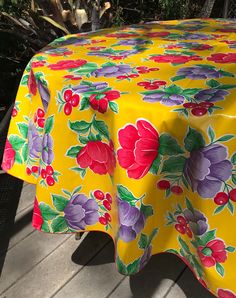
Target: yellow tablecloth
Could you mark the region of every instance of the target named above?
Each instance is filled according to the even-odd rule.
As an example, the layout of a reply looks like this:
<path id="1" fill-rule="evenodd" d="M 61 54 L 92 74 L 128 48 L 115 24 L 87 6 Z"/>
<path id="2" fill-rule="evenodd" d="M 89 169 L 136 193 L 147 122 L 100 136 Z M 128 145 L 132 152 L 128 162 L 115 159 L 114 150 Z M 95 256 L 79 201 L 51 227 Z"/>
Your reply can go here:
<path id="1" fill-rule="evenodd" d="M 33 225 L 36 229 L 50 233 L 71 233 L 79 231 L 102 231 L 108 233 L 114 240 L 116 251 L 116 264 L 120 273 L 128 275 L 136 273 L 143 268 L 152 255 L 162 252 L 175 253 L 189 266 L 201 283 L 219 297 L 236 297 L 236 232 L 236 137 L 236 82 L 235 78 L 236 62 L 236 21 L 201 19 L 163 22 L 68 36 L 56 40 L 34 56 L 26 68 L 22 78 L 14 107 L 2 165 L 5 171 L 28 182 L 37 184 L 33 220 Z"/>

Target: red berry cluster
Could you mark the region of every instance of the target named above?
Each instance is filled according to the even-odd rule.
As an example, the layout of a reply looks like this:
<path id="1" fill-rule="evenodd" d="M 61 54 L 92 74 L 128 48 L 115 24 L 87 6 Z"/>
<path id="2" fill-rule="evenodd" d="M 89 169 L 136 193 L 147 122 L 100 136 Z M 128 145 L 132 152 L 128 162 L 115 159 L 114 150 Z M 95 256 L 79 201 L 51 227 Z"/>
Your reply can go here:
<path id="1" fill-rule="evenodd" d="M 38 124 L 39 127 L 43 128 L 45 123 L 45 117 L 44 119 L 45 114 L 44 110 L 43 110 L 40 108 L 38 108 L 36 113 L 34 115 L 34 122 Z"/>
<path id="2" fill-rule="evenodd" d="M 18 116 L 17 115 L 18 112 L 17 109 L 14 107 L 12 111 L 12 117 Z"/>
<path id="3" fill-rule="evenodd" d="M 39 170 L 38 166 L 32 166 L 31 168 L 29 167 L 26 168 L 26 173 L 27 175 L 31 175 L 33 173 L 37 174 L 39 171 Z"/>
<path id="4" fill-rule="evenodd" d="M 54 170 L 52 166 L 51 165 L 47 165 L 45 169 L 41 169 L 41 173 L 40 173 L 42 178 L 45 179 L 48 186 L 53 186 L 55 184 L 55 180 L 53 176 L 54 172 Z"/>
<path id="5" fill-rule="evenodd" d="M 143 86 L 144 88 L 145 89 L 150 90 L 154 90 L 159 89 L 160 86 L 165 85 L 166 85 L 166 82 L 164 81 L 158 80 L 156 80 L 152 82 L 141 81 L 143 82 L 138 82 L 137 85 L 139 86 Z"/>
<path id="6" fill-rule="evenodd" d="M 117 79 L 121 80 L 131 78 L 135 78 L 139 77 L 139 74 L 132 74 L 130 75 L 125 75 L 117 76 Z"/>
<path id="7" fill-rule="evenodd" d="M 188 102 L 183 104 L 183 107 L 187 109 L 191 109 L 191 113 L 195 116 L 201 116 L 205 115 L 208 111 L 208 109 L 214 106 L 214 104 L 209 102 L 204 102 L 198 103 Z"/>
<path id="8" fill-rule="evenodd" d="M 89 50 L 93 51 L 102 50 L 100 49 L 104 49 L 107 47 L 103 46 L 98 46 L 96 47 L 88 47 Z"/>
<path id="9" fill-rule="evenodd" d="M 70 115 L 73 107 L 77 107 L 79 105 L 80 97 L 78 94 L 73 94 L 72 90 L 71 89 L 67 89 L 64 93 L 63 97 L 65 102 L 66 102 L 64 106 L 64 111 L 65 115 Z"/>
<path id="10" fill-rule="evenodd" d="M 123 55 L 116 56 L 112 55 L 108 57 L 111 58 L 113 60 L 121 60 L 126 58 L 128 56 L 121 56 Z"/>
<path id="11" fill-rule="evenodd" d="M 193 235 L 191 230 L 187 221 L 184 216 L 178 215 L 176 219 L 178 223 L 175 224 L 175 228 L 179 233 L 184 234 L 188 234 L 186 235 L 190 238 L 192 238 L 192 234 Z"/>
<path id="12" fill-rule="evenodd" d="M 106 42 L 106 40 L 102 39 L 104 40 L 92 40 L 91 43 L 94 44 L 99 43 Z"/>
<path id="13" fill-rule="evenodd" d="M 157 71 L 160 69 L 156 67 L 152 67 L 150 68 L 146 66 L 138 66 L 140 67 L 136 67 L 136 69 L 140 75 L 141 74 L 148 73 L 152 71 Z"/>
<path id="14" fill-rule="evenodd" d="M 183 193 L 183 189 L 178 185 L 173 185 L 171 186 L 169 181 L 167 180 L 161 180 L 157 182 L 157 188 L 162 189 L 160 190 L 165 190 L 170 189 L 170 190 L 173 194 L 180 195 Z"/>
<path id="15" fill-rule="evenodd" d="M 105 208 L 105 209 L 109 211 L 111 210 L 112 198 L 110 194 L 109 193 L 103 194 L 105 193 L 100 190 L 95 190 L 93 194 L 96 199 L 102 202 L 102 204 Z M 109 221 L 110 223 L 111 221 L 111 217 L 109 213 L 107 212 L 106 212 L 101 216 L 99 218 L 99 222 L 103 225 L 107 225 Z"/>
<path id="16" fill-rule="evenodd" d="M 230 194 L 224 193 L 226 192 L 221 192 L 217 193 L 215 197 L 214 196 L 214 200 L 215 204 L 219 205 L 223 205 L 227 204 L 229 200 L 234 201 L 232 202 L 236 202 L 236 189 L 232 189 L 229 193 Z"/>
<path id="17" fill-rule="evenodd" d="M 46 61 L 36 61 L 31 63 L 31 67 L 35 68 L 36 67 L 41 67 L 45 65 L 46 63 Z"/>
<path id="18" fill-rule="evenodd" d="M 81 80 L 82 78 L 83 77 L 71 75 L 65 75 L 64 78 L 72 80 Z"/>

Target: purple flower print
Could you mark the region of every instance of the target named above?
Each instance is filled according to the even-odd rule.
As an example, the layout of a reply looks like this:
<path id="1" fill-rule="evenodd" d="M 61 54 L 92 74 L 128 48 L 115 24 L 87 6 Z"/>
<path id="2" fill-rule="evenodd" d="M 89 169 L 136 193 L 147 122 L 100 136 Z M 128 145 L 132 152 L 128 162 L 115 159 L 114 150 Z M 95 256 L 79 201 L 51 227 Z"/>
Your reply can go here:
<path id="1" fill-rule="evenodd" d="M 197 101 L 211 102 L 215 102 L 219 101 L 224 100 L 224 97 L 229 94 L 229 92 L 225 90 L 222 90 L 213 88 L 209 88 L 209 89 L 202 90 L 197 93 L 194 97 Z"/>
<path id="2" fill-rule="evenodd" d="M 184 39 L 195 40 L 193 39 L 201 40 L 207 40 L 212 39 L 209 36 L 209 35 L 197 33 L 187 33 L 181 38 Z"/>
<path id="3" fill-rule="evenodd" d="M 224 181 L 227 181 L 232 174 L 232 165 L 228 159 L 227 161 L 227 150 L 225 146 L 217 144 L 210 144 L 212 145 L 191 152 L 189 157 L 186 162 L 184 172 L 186 178 L 191 186 L 193 191 L 197 191 L 200 196 L 204 198 L 211 198 L 215 196 L 217 192 L 219 192 Z"/>
<path id="4" fill-rule="evenodd" d="M 39 92 L 43 105 L 45 111 L 47 111 L 48 106 L 50 99 L 50 94 L 48 88 L 44 85 L 42 83 L 39 79 L 38 82 L 38 88 Z"/>
<path id="5" fill-rule="evenodd" d="M 128 202 L 124 201 L 118 200 L 118 205 L 119 221 L 120 225 L 119 232 L 119 236 L 123 241 L 128 242 L 129 242 L 135 239 L 138 233 L 140 233 L 143 228 L 145 224 L 145 218 L 143 214 L 137 207 L 131 206 Z"/>
<path id="6" fill-rule="evenodd" d="M 188 67 L 182 68 L 177 71 L 177 75 L 185 76 L 186 78 L 195 79 L 200 79 L 215 78 L 219 78 L 222 76 L 220 72 L 211 67 L 195 66 L 191 66 L 193 67 Z"/>
<path id="7" fill-rule="evenodd" d="M 152 248 L 151 244 L 150 246 L 148 246 L 145 250 L 143 255 L 140 260 L 139 270 L 143 269 L 146 264 L 147 264 L 151 257 Z"/>
<path id="8" fill-rule="evenodd" d="M 206 218 L 202 213 L 195 209 L 194 208 L 193 212 L 188 209 L 185 209 L 183 213 L 184 213 L 184 216 L 188 223 L 193 233 L 194 234 L 199 236 L 203 234 L 207 231 L 208 227 L 207 222 L 206 224 L 207 219 Z"/>
<path id="9" fill-rule="evenodd" d="M 143 100 L 151 103 L 158 102 L 166 106 L 172 106 L 179 105 L 183 104 L 185 98 L 184 97 L 184 96 L 177 94 L 168 94 L 168 93 L 163 91 L 159 91 L 159 92 L 147 95 L 144 96 Z"/>
<path id="10" fill-rule="evenodd" d="M 120 45 L 129 45 L 133 46 L 137 45 L 141 45 L 149 43 L 149 41 L 144 39 L 124 39 L 122 40 L 121 40 L 117 43 Z"/>
<path id="11" fill-rule="evenodd" d="M 89 44 L 89 41 L 83 38 L 74 37 L 70 37 L 65 39 L 64 37 L 57 39 L 52 43 L 49 45 L 57 45 L 59 44 L 61 46 L 71 45 L 72 44 L 76 46 L 79 45 Z"/>
<path id="12" fill-rule="evenodd" d="M 42 147 L 42 159 L 46 164 L 50 165 L 52 162 L 54 157 L 53 148 L 53 140 L 50 134 L 45 134 L 43 138 Z"/>
<path id="13" fill-rule="evenodd" d="M 94 92 L 102 90 L 108 87 L 108 84 L 105 82 L 96 82 L 98 83 L 81 84 L 78 85 L 73 87 L 72 90 L 77 93 L 82 93 L 91 92 L 96 91 Z"/>
<path id="14" fill-rule="evenodd" d="M 98 222 L 99 216 L 98 210 L 98 206 L 97 202 L 93 199 L 91 199 L 87 198 L 84 194 L 77 194 L 72 196 L 72 197 L 67 205 L 64 210 L 65 218 L 68 224 L 72 229 L 79 230 L 84 230 L 86 227 L 86 225 L 92 225 Z"/>
<path id="15" fill-rule="evenodd" d="M 107 57 L 114 56 L 124 56 L 126 57 L 130 55 L 138 53 L 141 50 L 135 49 L 131 49 L 133 50 L 128 50 L 113 52 L 115 53 L 108 51 L 93 51 L 88 53 L 88 55 L 97 56 Z"/>
<path id="16" fill-rule="evenodd" d="M 128 65 L 124 64 L 120 64 L 120 65 L 109 66 L 105 66 L 92 72 L 92 75 L 96 77 L 102 77 L 100 76 L 111 77 L 115 77 L 119 76 L 124 75 L 130 72 L 133 69 Z"/>
<path id="17" fill-rule="evenodd" d="M 69 51 L 68 48 L 64 47 L 64 48 L 62 47 L 60 48 L 53 48 L 49 49 L 46 51 L 45 52 L 45 53 L 50 55 L 51 54 L 59 54 L 63 55 L 65 52 Z"/>
<path id="18" fill-rule="evenodd" d="M 34 125 L 32 121 L 29 122 L 28 131 L 28 144 L 29 156 L 33 158 L 35 158 L 39 157 L 39 152 L 41 152 L 42 146 L 42 140 L 38 133 L 37 129 Z"/>

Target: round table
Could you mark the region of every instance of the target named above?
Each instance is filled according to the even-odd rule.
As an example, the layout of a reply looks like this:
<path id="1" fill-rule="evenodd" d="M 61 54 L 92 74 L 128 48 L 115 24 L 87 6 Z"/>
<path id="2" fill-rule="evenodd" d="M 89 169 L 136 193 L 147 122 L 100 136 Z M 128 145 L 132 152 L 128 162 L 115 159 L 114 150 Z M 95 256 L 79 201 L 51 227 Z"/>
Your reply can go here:
<path id="1" fill-rule="evenodd" d="M 33 225 L 38 230 L 49 233 L 74 233 L 84 231 L 102 231 L 108 233 L 114 241 L 116 266 L 120 273 L 127 275 L 135 274 L 144 267 L 152 255 L 163 252 L 173 253 L 181 258 L 190 268 L 202 284 L 218 297 L 236 297 L 236 234 L 234 230 L 236 222 L 236 82 L 235 78 L 236 62 L 236 21 L 224 19 L 194 19 L 189 20 L 158 22 L 154 24 L 136 25 L 128 27 L 107 29 L 95 32 L 70 35 L 55 40 L 31 59 L 22 77 L 14 107 L 3 159 L 2 168 L 10 174 L 37 185 L 34 204 Z"/>

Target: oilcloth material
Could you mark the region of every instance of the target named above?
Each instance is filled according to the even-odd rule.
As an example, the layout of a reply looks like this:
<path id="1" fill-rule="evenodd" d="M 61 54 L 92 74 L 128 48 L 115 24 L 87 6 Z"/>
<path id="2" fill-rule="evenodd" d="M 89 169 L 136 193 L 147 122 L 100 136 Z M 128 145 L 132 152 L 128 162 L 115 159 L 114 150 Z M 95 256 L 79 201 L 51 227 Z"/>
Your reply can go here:
<path id="1" fill-rule="evenodd" d="M 119 272 L 126 275 L 134 274 L 143 268 L 152 255 L 162 252 L 175 253 L 189 266 L 203 285 L 220 298 L 236 297 L 236 234 L 234 230 L 236 222 L 236 118 L 236 82 L 235 78 L 236 62 L 236 21 L 224 19 L 195 19 L 193 20 L 169 21 L 67 36 L 55 40 L 32 58 L 23 75 L 13 111 L 2 167 L 7 172 L 37 186 L 34 208 L 33 225 L 36 229 L 50 233 L 71 233 L 81 231 L 102 231 L 108 233 L 114 241 L 116 250 L 116 262 Z"/>

